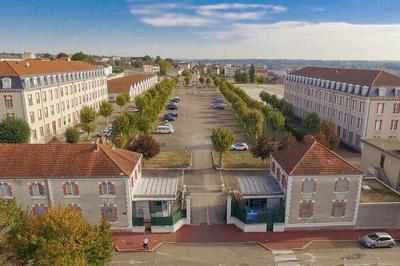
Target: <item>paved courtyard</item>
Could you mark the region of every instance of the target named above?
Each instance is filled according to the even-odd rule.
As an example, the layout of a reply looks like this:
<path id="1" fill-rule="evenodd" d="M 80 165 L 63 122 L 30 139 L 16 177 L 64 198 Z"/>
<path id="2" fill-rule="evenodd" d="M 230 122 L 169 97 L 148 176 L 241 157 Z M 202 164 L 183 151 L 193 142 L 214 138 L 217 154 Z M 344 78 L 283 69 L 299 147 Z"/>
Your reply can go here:
<path id="1" fill-rule="evenodd" d="M 215 127 L 225 126 L 230 128 L 236 133 L 238 140 L 242 140 L 240 132 L 236 125 L 231 113 L 227 110 L 215 110 L 211 108 L 213 98 L 219 96 L 216 88 L 190 88 L 180 87 L 176 89 L 174 96 L 178 96 L 182 99 L 179 105 L 177 121 L 173 122 L 174 134 L 154 135 L 156 139 L 160 144 L 163 151 L 174 150 L 183 150 L 187 149 L 191 151 L 193 160 L 192 165 L 192 169 L 179 174 L 172 172 L 167 175 L 182 176 L 182 181 L 192 199 L 192 224 L 198 225 L 203 224 L 225 224 L 226 200 L 223 183 L 224 181 L 222 174 L 218 171 L 214 170 L 211 155 L 213 148 L 210 138 L 212 131 Z M 152 171 L 152 175 L 165 175 L 165 171 L 157 172 Z"/>

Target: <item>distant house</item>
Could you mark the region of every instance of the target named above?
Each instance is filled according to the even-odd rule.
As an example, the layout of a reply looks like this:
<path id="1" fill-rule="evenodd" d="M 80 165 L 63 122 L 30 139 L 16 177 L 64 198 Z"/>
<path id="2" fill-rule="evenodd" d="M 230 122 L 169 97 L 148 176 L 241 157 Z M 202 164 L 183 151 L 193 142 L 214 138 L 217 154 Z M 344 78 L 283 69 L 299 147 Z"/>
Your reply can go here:
<path id="1" fill-rule="evenodd" d="M 394 189 L 400 192 L 400 141 L 395 139 L 367 139 L 363 140 L 362 139 L 363 145 L 362 157 L 361 162 L 361 169 L 365 172 L 373 175 Z"/>
<path id="2" fill-rule="evenodd" d="M 178 64 L 177 62 L 177 67 L 178 71 L 182 72 L 184 70 L 191 70 L 191 63 L 189 62 L 179 62 Z"/>
<path id="3" fill-rule="evenodd" d="M 115 101 L 118 95 L 125 94 L 123 93 L 128 93 L 132 99 L 137 96 L 149 89 L 153 86 L 158 82 L 158 77 L 155 75 L 147 75 L 139 74 L 137 75 L 131 75 L 113 79 L 107 81 L 108 93 L 110 101 Z"/>
<path id="4" fill-rule="evenodd" d="M 145 64 L 144 63 L 143 68 L 144 73 L 159 73 L 160 71 L 160 67 L 157 65 L 149 64 Z"/>
<path id="5" fill-rule="evenodd" d="M 261 67 L 257 67 L 255 71 L 255 75 L 261 77 L 267 77 L 268 75 L 268 68 L 265 66 L 259 66 Z"/>
<path id="6" fill-rule="evenodd" d="M 36 58 L 36 54 L 27 52 L 23 53 L 21 56 L 22 60 L 35 60 Z"/>
<path id="7" fill-rule="evenodd" d="M 223 68 L 225 77 L 234 78 L 235 76 L 235 72 L 236 74 L 237 67 L 233 65 L 225 65 Z"/>

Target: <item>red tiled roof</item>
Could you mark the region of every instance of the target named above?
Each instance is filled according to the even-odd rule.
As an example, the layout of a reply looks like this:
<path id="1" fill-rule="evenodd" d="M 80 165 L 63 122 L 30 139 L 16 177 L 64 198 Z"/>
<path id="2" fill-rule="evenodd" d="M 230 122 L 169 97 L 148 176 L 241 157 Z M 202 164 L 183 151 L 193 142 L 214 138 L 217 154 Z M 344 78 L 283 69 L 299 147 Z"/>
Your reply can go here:
<path id="1" fill-rule="evenodd" d="M 282 166 L 287 173 L 291 175 L 312 174 L 362 174 L 361 170 L 357 168 L 332 151 L 322 145 L 314 139 L 307 140 L 303 143 L 286 149 L 274 152 L 271 154 L 276 161 Z"/>
<path id="2" fill-rule="evenodd" d="M 141 154 L 121 149 L 114 149 L 104 144 L 99 144 L 99 150 L 96 149 L 96 144 L 0 144 L 0 157 L 2 161 L 0 165 L 0 178 L 33 177 L 70 177 L 74 178 L 104 176 L 109 177 L 126 176 L 130 175 L 140 158 Z"/>
<path id="3" fill-rule="evenodd" d="M 139 82 L 147 79 L 151 77 L 153 75 L 145 75 L 139 74 L 141 75 L 130 75 L 123 77 L 110 80 L 107 82 L 108 88 L 109 93 L 129 93 L 129 92 L 131 85 L 135 84 Z"/>
<path id="4" fill-rule="evenodd" d="M 86 62 L 80 61 L 56 61 L 58 60 L 50 61 L 30 60 L 28 61 L 4 61 L 0 62 L 0 76 L 18 76 L 31 75 L 46 74 L 55 73 L 72 72 L 98 69 L 98 66 L 93 65 Z"/>
<path id="5" fill-rule="evenodd" d="M 384 71 L 380 70 L 351 69 L 336 68 L 320 67 L 306 67 L 299 70 L 291 72 L 290 74 L 322 79 L 363 85 L 374 86 L 400 86 L 400 77 Z"/>

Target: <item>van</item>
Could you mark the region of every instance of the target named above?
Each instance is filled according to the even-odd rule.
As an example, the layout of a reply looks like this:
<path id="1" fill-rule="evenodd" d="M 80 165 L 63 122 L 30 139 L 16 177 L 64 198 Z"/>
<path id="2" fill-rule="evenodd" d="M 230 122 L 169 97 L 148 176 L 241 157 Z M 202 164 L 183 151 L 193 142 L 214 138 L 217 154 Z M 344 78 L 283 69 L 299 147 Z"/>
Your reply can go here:
<path id="1" fill-rule="evenodd" d="M 169 134 L 174 132 L 172 127 L 163 125 L 161 125 L 157 127 L 156 132 L 156 133 L 161 134 Z"/>

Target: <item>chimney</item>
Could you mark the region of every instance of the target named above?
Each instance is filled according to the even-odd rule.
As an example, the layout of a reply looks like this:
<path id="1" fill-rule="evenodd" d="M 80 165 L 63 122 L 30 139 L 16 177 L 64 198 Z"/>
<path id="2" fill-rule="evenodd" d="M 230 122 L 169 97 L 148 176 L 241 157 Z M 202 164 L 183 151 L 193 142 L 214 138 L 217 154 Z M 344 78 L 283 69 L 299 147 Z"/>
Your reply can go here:
<path id="1" fill-rule="evenodd" d="M 26 62 L 26 67 L 29 68 L 30 66 L 29 62 Z"/>

